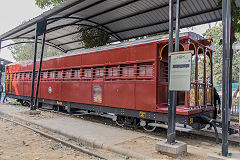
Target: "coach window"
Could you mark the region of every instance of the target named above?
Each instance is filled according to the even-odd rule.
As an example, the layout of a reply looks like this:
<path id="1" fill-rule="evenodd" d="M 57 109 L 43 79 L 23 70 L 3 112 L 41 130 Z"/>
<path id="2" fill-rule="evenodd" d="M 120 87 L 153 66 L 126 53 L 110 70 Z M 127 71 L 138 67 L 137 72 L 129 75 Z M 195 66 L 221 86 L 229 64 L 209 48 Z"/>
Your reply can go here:
<path id="1" fill-rule="evenodd" d="M 29 79 L 33 78 L 32 77 L 32 72 L 29 72 Z"/>
<path id="2" fill-rule="evenodd" d="M 63 73 L 63 77 L 66 79 L 70 79 L 71 77 L 71 70 L 64 70 Z"/>
<path id="3" fill-rule="evenodd" d="M 207 51 L 206 58 L 206 81 L 209 85 L 211 82 L 211 65 L 210 54 L 212 53 L 208 52 Z"/>
<path id="4" fill-rule="evenodd" d="M 46 71 L 43 72 L 43 77 L 41 78 L 46 79 L 47 79 L 48 75 L 48 72 Z"/>
<path id="5" fill-rule="evenodd" d="M 191 70 L 191 82 L 194 83 L 196 79 L 196 63 L 197 59 L 196 52 L 196 47 L 194 43 L 191 43 L 189 47 L 189 50 L 193 50 L 194 52 L 193 56 L 192 54 Z M 195 106 L 195 85 L 191 84 L 191 89 L 189 93 L 189 105 L 191 106 Z"/>
<path id="6" fill-rule="evenodd" d="M 94 71 L 94 80 L 103 80 L 104 72 L 104 68 L 95 68 Z"/>
<path id="7" fill-rule="evenodd" d="M 49 79 L 54 79 L 55 78 L 54 75 L 55 77 L 55 72 L 53 71 L 49 71 Z"/>
<path id="8" fill-rule="evenodd" d="M 198 101 L 199 105 L 204 105 L 204 86 L 202 85 L 204 81 L 204 57 L 205 59 L 204 54 L 204 50 L 203 48 L 199 48 L 198 51 L 198 62 L 197 60 L 198 64 L 197 63 L 198 67 L 198 83 L 199 81 L 198 90 Z"/>
<path id="9" fill-rule="evenodd" d="M 198 82 L 203 83 L 204 73 L 204 52 L 203 48 L 199 48 L 198 51 Z"/>
<path id="10" fill-rule="evenodd" d="M 75 69 L 74 68 L 72 77 L 75 78 L 80 78 L 80 69 Z"/>
<path id="11" fill-rule="evenodd" d="M 143 64 L 139 64 L 138 67 L 138 76 L 141 77 L 152 77 L 153 75 L 153 64 L 145 63 Z"/>
<path id="12" fill-rule="evenodd" d="M 134 65 L 125 65 L 120 68 L 122 68 L 121 73 L 122 71 L 122 76 L 125 77 L 133 77 L 134 75 Z"/>
<path id="13" fill-rule="evenodd" d="M 26 73 L 23 73 L 23 79 L 26 79 Z"/>
<path id="14" fill-rule="evenodd" d="M 211 77 L 212 77 L 211 72 L 211 53 L 208 51 L 206 54 L 206 82 L 207 86 L 206 84 L 207 98 L 206 97 L 207 101 L 207 105 L 211 105 L 212 99 L 212 94 L 211 90 L 212 92 L 211 85 L 212 82 Z"/>
<path id="15" fill-rule="evenodd" d="M 189 50 L 193 50 L 194 52 L 194 54 L 192 56 L 191 71 L 191 82 L 195 82 L 195 75 L 196 71 L 195 73 L 196 69 L 196 48 L 195 44 L 191 43 L 189 47 Z"/>
<path id="16" fill-rule="evenodd" d="M 83 69 L 83 77 L 88 78 L 90 78 L 92 74 L 91 69 L 89 68 L 85 69 Z"/>
<path id="17" fill-rule="evenodd" d="M 56 78 L 58 79 L 62 78 L 62 71 L 60 70 L 58 71 L 56 71 Z"/>
<path id="18" fill-rule="evenodd" d="M 112 67 L 108 67 L 107 70 L 107 77 L 111 78 L 112 77 L 117 77 L 118 75 L 118 67 L 116 66 L 110 66 Z"/>
<path id="19" fill-rule="evenodd" d="M 28 81 L 29 77 L 29 72 L 27 72 L 26 74 L 26 78 Z"/>
<path id="20" fill-rule="evenodd" d="M 23 79 L 23 73 L 19 73 L 19 78 L 20 80 Z"/>
<path id="21" fill-rule="evenodd" d="M 34 79 L 37 80 L 38 72 L 37 70 L 35 73 L 35 75 Z"/>

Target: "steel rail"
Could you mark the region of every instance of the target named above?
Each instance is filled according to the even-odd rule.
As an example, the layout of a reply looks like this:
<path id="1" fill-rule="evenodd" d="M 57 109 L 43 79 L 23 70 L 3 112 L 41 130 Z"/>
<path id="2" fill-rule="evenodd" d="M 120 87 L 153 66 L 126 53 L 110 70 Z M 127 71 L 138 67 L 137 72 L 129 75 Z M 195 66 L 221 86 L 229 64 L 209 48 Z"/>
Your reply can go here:
<path id="1" fill-rule="evenodd" d="M 186 135 L 190 136 L 189 135 L 205 138 L 204 137 L 208 138 L 212 141 L 215 141 L 217 145 L 218 144 L 222 141 L 221 137 L 219 134 L 214 136 L 213 135 L 211 131 L 205 131 L 201 130 L 202 132 L 202 133 L 198 133 L 198 131 L 196 130 L 191 131 L 193 132 L 178 130 L 180 129 L 176 128 L 176 133 L 181 134 L 182 134 L 181 137 L 185 137 Z M 45 112 L 53 113 L 70 117 L 77 118 L 79 118 L 76 116 L 88 116 L 86 115 L 93 116 L 97 116 L 101 117 L 100 115 L 88 113 L 76 114 L 66 113 L 68 112 L 55 111 L 52 109 L 42 108 L 38 108 L 38 110 Z M 103 123 L 101 120 L 97 119 L 97 122 L 96 119 L 85 119 L 84 120 L 93 122 L 102 123 Z M 235 145 L 239 145 L 240 143 L 235 141 L 231 139 L 229 139 L 229 143 Z M 218 122 L 214 120 L 214 121 L 212 120 L 211 123 L 216 127 L 220 127 L 220 125 L 217 125 Z M 163 123 L 162 126 L 158 126 L 158 128 L 166 129 L 167 130 L 168 128 L 166 124 L 164 128 L 164 126 Z M 159 133 L 151 132 L 147 134 L 158 136 Z M 141 132 L 148 133 L 140 129 L 138 130 L 134 130 L 137 132 Z M 107 123 L 109 126 L 112 123 L 104 121 L 104 124 Z M 210 121 L 211 119 L 203 119 L 206 121 Z M 123 127 L 115 126 L 114 127 L 122 128 Z M 214 132 L 216 132 L 215 128 L 214 127 Z M 204 132 L 207 135 L 202 134 Z M 128 127 L 124 128 L 127 129 L 128 129 Z M 108 118 L 108 119 L 110 118 L 106 117 L 104 118 Z M 202 118 L 204 118 L 203 116 Z"/>
<path id="2" fill-rule="evenodd" d="M 39 130 L 26 125 L 16 121 L 12 120 L 11 119 L 0 116 L 1 119 L 11 122 L 26 128 L 40 134 L 41 135 L 47 138 L 52 139 L 57 142 L 59 142 L 64 145 L 68 147 L 70 147 L 74 149 L 87 154 L 98 158 L 107 160 L 107 158 L 103 156 L 93 152 L 87 149 L 81 147 L 77 145 L 71 143 L 67 141 L 61 139 L 49 134 Z"/>

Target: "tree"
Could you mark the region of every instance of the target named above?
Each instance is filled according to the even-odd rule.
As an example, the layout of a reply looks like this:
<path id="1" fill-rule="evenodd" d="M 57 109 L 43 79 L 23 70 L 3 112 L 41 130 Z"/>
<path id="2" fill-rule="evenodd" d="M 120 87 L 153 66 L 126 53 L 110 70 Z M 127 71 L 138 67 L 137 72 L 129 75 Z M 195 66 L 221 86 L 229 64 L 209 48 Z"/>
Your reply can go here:
<path id="1" fill-rule="evenodd" d="M 10 49 L 14 59 L 17 61 L 20 61 L 33 60 L 34 47 L 34 43 L 24 43 L 20 44 L 14 45 L 8 48 Z M 63 54 L 64 53 L 52 47 L 45 45 L 44 54 L 43 58 L 44 57 L 49 57 Z M 41 44 L 38 45 L 37 54 L 37 58 L 40 58 Z M 14 40 L 15 44 L 17 42 L 28 42 L 25 40 Z"/>
<path id="2" fill-rule="evenodd" d="M 221 44 L 222 38 L 222 29 L 223 29 L 222 25 L 218 25 L 220 26 L 216 26 L 209 29 L 204 33 L 204 37 L 208 39 L 212 39 L 215 50 L 214 54 L 213 55 L 213 67 L 214 83 L 219 84 L 223 83 L 222 82 L 222 42 Z M 239 66 L 238 64 L 240 60 L 240 56 L 239 54 L 235 54 L 236 52 L 235 50 L 233 55 L 232 62 L 232 68 L 233 66 L 232 73 L 233 71 L 232 78 L 233 82 L 237 82 L 239 77 Z"/>
<path id="3" fill-rule="evenodd" d="M 232 84 L 232 79 L 233 71 L 232 73 L 233 67 L 233 56 L 234 56 L 233 54 L 234 52 L 232 48 L 233 43 L 236 41 L 236 33 L 239 33 L 240 29 L 240 7 L 237 7 L 235 0 L 232 0 L 231 7 L 231 30 L 230 34 L 231 32 L 230 49 L 230 84 Z M 232 85 L 230 85 L 229 92 L 229 94 L 232 95 Z M 229 103 L 231 107 L 232 98 L 230 95 Z M 219 3 L 219 5 L 222 5 L 222 0 L 220 0 Z M 238 72 L 237 76 L 239 74 Z"/>
<path id="4" fill-rule="evenodd" d="M 102 29 L 100 28 L 91 28 L 79 26 L 77 29 L 79 32 L 75 38 L 80 41 L 81 41 L 84 48 L 91 48 L 106 45 L 109 39 L 109 34 Z"/>
<path id="5" fill-rule="evenodd" d="M 61 3 L 66 0 L 35 0 L 35 4 L 39 7 L 42 8 L 56 6 L 56 5 Z"/>

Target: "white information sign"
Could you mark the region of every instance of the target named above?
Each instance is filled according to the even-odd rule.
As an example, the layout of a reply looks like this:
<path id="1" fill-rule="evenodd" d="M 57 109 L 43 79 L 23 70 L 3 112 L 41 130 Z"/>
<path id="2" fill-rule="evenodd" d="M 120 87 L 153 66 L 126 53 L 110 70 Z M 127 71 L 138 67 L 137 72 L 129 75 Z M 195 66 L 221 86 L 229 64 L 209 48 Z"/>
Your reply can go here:
<path id="1" fill-rule="evenodd" d="M 176 52 L 170 53 L 171 58 L 170 73 L 170 81 L 169 90 L 174 91 L 189 91 L 190 89 L 191 66 L 192 52 L 193 51 L 185 51 L 183 52 Z"/>

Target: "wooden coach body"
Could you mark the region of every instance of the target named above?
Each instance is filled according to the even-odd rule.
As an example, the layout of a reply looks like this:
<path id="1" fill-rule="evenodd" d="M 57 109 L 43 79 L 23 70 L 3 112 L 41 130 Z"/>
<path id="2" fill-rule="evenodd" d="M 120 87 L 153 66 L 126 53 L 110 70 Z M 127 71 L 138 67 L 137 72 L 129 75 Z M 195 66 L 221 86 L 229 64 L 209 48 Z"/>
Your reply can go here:
<path id="1" fill-rule="evenodd" d="M 80 50 L 76 53 L 71 53 L 67 55 L 63 56 L 48 58 L 43 60 L 39 92 L 39 98 L 42 102 L 50 100 L 59 105 L 62 105 L 68 102 L 91 105 L 150 112 L 167 114 L 168 88 L 168 35 L 160 36 L 96 48 L 85 50 Z M 212 54 L 213 50 L 209 41 L 194 33 L 185 33 L 180 35 L 180 50 L 194 50 L 192 64 L 193 68 L 192 71 L 191 92 L 178 92 L 177 109 L 177 115 L 191 115 L 213 110 L 213 100 L 212 61 Z M 6 92 L 8 96 L 20 99 L 29 98 L 31 94 L 32 62 L 24 62 L 22 63 L 17 63 L 6 66 Z M 38 68 L 38 63 L 37 61 L 36 72 Z"/>

